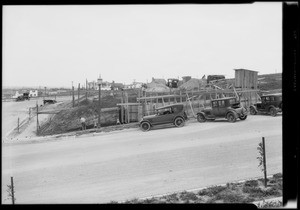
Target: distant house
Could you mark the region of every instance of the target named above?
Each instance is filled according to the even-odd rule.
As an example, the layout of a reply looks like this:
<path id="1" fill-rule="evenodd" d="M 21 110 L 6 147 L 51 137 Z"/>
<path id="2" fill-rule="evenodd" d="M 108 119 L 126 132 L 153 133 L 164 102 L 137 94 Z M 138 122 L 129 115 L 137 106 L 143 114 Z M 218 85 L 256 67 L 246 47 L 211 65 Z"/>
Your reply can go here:
<path id="1" fill-rule="evenodd" d="M 88 89 L 91 90 L 98 90 L 98 84 L 94 81 L 90 82 L 88 82 Z"/>
<path id="2" fill-rule="evenodd" d="M 133 88 L 141 88 L 143 84 L 142 82 L 133 82 L 132 86 L 133 84 Z"/>
<path id="3" fill-rule="evenodd" d="M 38 90 L 30 90 L 29 93 L 29 97 L 38 97 Z"/>
<path id="4" fill-rule="evenodd" d="M 110 83 L 106 81 L 104 82 L 102 82 L 101 86 L 101 90 L 111 90 L 111 83 Z"/>
<path id="5" fill-rule="evenodd" d="M 111 84 L 111 90 L 122 90 L 124 87 L 125 86 L 121 83 L 115 83 L 114 80 Z"/>
<path id="6" fill-rule="evenodd" d="M 17 97 L 24 95 L 21 93 L 18 92 L 20 91 L 16 91 L 14 95 L 13 94 L 12 98 L 19 98 Z"/>

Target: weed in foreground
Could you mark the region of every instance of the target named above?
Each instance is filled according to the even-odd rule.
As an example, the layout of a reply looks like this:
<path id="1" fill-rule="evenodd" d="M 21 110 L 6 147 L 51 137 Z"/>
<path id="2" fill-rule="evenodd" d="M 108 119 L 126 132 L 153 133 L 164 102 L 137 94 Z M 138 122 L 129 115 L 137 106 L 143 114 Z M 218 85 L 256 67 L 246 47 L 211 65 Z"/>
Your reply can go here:
<path id="1" fill-rule="evenodd" d="M 215 200 L 221 200 L 225 203 L 243 203 L 244 201 L 244 196 L 239 193 L 232 191 L 228 189 L 219 193 L 215 196 Z"/>
<path id="2" fill-rule="evenodd" d="M 203 196 L 205 195 L 209 196 L 213 196 L 222 191 L 227 189 L 229 187 L 225 186 L 227 187 L 223 186 L 215 186 L 205 189 L 199 191 L 198 194 L 198 195 Z"/>
<path id="3" fill-rule="evenodd" d="M 257 187 L 258 185 L 258 181 L 256 180 L 249 180 L 245 182 L 244 185 L 244 186 L 249 187 Z"/>
<path id="4" fill-rule="evenodd" d="M 269 202 L 263 202 L 262 204 L 258 204 L 257 207 L 260 208 L 270 208 L 277 207 L 281 207 L 283 206 L 281 201 L 271 201 Z"/>
<path id="5" fill-rule="evenodd" d="M 196 194 L 191 192 L 190 192 L 185 191 L 181 192 L 179 196 L 182 201 L 189 203 L 191 201 L 196 201 L 198 198 Z"/>

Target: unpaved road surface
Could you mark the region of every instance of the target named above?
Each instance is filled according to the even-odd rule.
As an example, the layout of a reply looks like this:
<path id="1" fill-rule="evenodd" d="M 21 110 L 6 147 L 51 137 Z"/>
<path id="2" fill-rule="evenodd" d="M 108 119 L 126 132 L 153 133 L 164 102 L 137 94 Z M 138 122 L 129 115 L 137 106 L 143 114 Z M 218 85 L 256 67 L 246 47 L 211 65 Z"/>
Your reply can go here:
<path id="1" fill-rule="evenodd" d="M 40 107 L 40 105 L 43 105 L 43 98 L 39 97 L 40 98 L 31 98 L 28 102 L 28 100 L 16 102 L 15 101 L 3 102 L 2 103 L 2 126 L 1 124 L 2 132 L 2 139 L 4 139 L 17 127 L 18 123 L 18 117 L 20 120 L 20 122 L 29 117 L 29 108 L 35 108 L 37 103 Z M 57 102 L 62 102 L 71 100 L 71 96 L 63 96 L 59 97 L 56 97 Z M 39 118 L 41 119 L 45 118 L 45 115 L 40 115 Z M 51 97 L 46 97 L 46 99 L 54 99 L 54 97 L 50 98 Z M 35 121 L 37 120 L 32 120 Z"/>
<path id="2" fill-rule="evenodd" d="M 10 200 L 4 200 L 7 196 L 6 189 L 12 175 L 14 179 L 16 203 L 33 204 L 41 203 L 45 204 L 64 203 L 106 203 L 113 200 L 120 201 L 137 197 L 144 197 L 183 190 L 187 190 L 257 177 L 264 177 L 258 165 L 258 154 L 257 147 L 263 135 L 265 137 L 266 143 L 267 171 L 269 175 L 282 172 L 282 117 L 260 116 L 260 115 L 248 117 L 245 121 L 238 121 L 234 123 L 229 123 L 225 121 L 207 122 L 201 124 L 192 120 L 188 121 L 184 127 L 180 128 L 171 127 L 143 132 L 138 129 L 131 129 L 107 133 L 101 133 L 96 136 L 90 135 L 51 140 L 37 143 L 7 144 L 2 145 L 2 203 L 10 203 Z"/>

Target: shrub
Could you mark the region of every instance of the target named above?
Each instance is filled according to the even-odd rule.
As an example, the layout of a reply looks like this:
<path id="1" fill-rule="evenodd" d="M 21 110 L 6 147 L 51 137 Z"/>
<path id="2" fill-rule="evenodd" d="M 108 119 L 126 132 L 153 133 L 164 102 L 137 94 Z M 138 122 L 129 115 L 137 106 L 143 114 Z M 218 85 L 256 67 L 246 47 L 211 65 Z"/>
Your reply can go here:
<path id="1" fill-rule="evenodd" d="M 278 174 L 275 174 L 274 173 L 273 178 L 278 179 L 282 178 L 282 174 L 280 173 L 276 173 Z"/>
<path id="2" fill-rule="evenodd" d="M 244 186 L 249 187 L 257 187 L 258 185 L 258 181 L 256 180 L 249 180 L 245 182 L 244 185 Z"/>
<path id="3" fill-rule="evenodd" d="M 224 186 L 214 186 L 206 189 L 204 189 L 198 192 L 198 195 L 202 196 L 205 195 L 209 196 L 213 196 L 222 191 L 228 188 Z"/>
<path id="4" fill-rule="evenodd" d="M 283 206 L 281 201 L 271 201 L 269 202 L 263 202 L 262 204 L 258 204 L 257 207 L 260 208 L 264 208 L 277 207 L 281 207 Z"/>
<path id="5" fill-rule="evenodd" d="M 191 200 L 192 201 L 194 201 L 198 199 L 198 198 L 195 193 L 183 191 L 184 192 L 181 192 L 179 196 L 181 200 L 188 202 Z"/>
<path id="6" fill-rule="evenodd" d="M 140 202 L 143 204 L 148 204 L 159 203 L 159 200 L 153 197 L 152 198 L 143 200 L 143 201 Z"/>
<path id="7" fill-rule="evenodd" d="M 177 202 L 179 201 L 179 198 L 178 198 L 176 193 L 171 194 L 166 196 L 164 196 L 167 202 L 172 202 L 170 203 Z"/>
<path id="8" fill-rule="evenodd" d="M 223 200 L 224 203 L 242 203 L 244 200 L 244 196 L 239 193 L 233 191 L 226 189 L 228 190 L 225 190 L 217 194 L 215 197 L 216 200 Z"/>
<path id="9" fill-rule="evenodd" d="M 277 190 L 278 189 L 273 188 L 269 188 L 264 192 L 265 196 L 278 196 L 282 194 Z"/>
<path id="10" fill-rule="evenodd" d="M 242 190 L 245 194 L 246 193 L 250 194 L 250 196 L 259 198 L 265 195 L 264 191 L 257 187 L 251 187 L 243 186 Z"/>

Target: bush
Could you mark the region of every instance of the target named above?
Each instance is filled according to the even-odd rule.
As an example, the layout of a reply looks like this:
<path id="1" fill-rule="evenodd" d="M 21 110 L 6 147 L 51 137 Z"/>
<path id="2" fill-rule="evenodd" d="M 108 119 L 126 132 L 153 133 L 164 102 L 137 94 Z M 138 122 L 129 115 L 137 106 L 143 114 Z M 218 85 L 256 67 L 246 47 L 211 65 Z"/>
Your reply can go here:
<path id="1" fill-rule="evenodd" d="M 260 208 L 264 208 L 277 207 L 281 207 L 283 206 L 281 201 L 271 201 L 269 202 L 263 202 L 262 204 L 258 204 L 257 207 Z"/>
<path id="2" fill-rule="evenodd" d="M 167 202 L 169 202 L 173 203 L 174 201 L 174 203 L 179 201 L 179 198 L 178 198 L 176 193 L 172 193 L 174 194 L 171 194 L 163 197 L 165 198 Z"/>
<path id="3" fill-rule="evenodd" d="M 257 187 L 258 185 L 258 181 L 256 180 L 249 180 L 245 182 L 244 185 L 244 186 L 249 187 Z"/>
<path id="4" fill-rule="evenodd" d="M 195 193 L 183 191 L 184 192 L 181 192 L 179 196 L 182 201 L 189 202 L 190 200 L 192 201 L 196 201 L 198 198 Z"/>
<path id="5" fill-rule="evenodd" d="M 224 203 L 243 203 L 244 199 L 244 196 L 239 193 L 235 192 L 232 191 L 227 189 L 228 190 L 223 191 L 219 193 L 215 196 L 215 200 L 223 200 Z"/>
<path id="6" fill-rule="evenodd" d="M 228 188 L 224 186 L 214 186 L 200 191 L 199 190 L 198 195 L 202 196 L 205 195 L 209 196 L 213 196 L 222 191 Z"/>
<path id="7" fill-rule="evenodd" d="M 273 188 L 269 188 L 264 192 L 265 196 L 278 196 L 282 194 L 277 190 L 278 189 Z"/>
<path id="8" fill-rule="evenodd" d="M 157 199 L 153 197 L 149 199 L 146 199 L 140 202 L 142 204 L 148 204 L 159 203 L 161 202 Z"/>
<path id="9" fill-rule="evenodd" d="M 280 173 L 276 173 L 278 174 L 275 174 L 274 173 L 273 178 L 278 179 L 282 178 L 282 174 Z"/>

